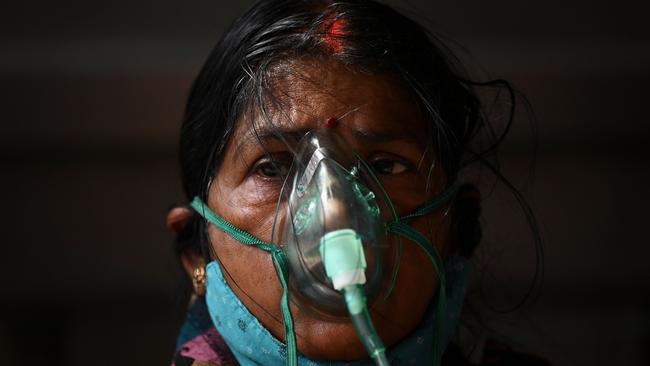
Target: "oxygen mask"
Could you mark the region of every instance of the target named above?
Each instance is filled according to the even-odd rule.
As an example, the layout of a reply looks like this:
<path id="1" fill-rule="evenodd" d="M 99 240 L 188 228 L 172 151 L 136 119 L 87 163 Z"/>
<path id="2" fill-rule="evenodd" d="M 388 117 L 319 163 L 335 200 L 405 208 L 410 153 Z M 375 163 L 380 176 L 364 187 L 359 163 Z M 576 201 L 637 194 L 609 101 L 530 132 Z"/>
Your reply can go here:
<path id="1" fill-rule="evenodd" d="M 392 202 L 369 165 L 347 145 L 343 139 L 335 133 L 324 130 L 312 130 L 305 135 L 297 146 L 293 162 L 281 191 L 273 226 L 272 241 L 266 242 L 237 227 L 211 210 L 198 196 L 193 199 L 192 206 L 200 215 L 243 245 L 254 246 L 271 254 L 282 289 L 280 302 L 287 346 L 287 365 L 297 365 L 296 336 L 289 303 L 293 302 L 305 312 L 331 320 L 351 320 L 370 357 L 379 365 L 388 365 L 384 347 L 372 324 L 367 305 L 380 297 L 389 296 L 399 263 L 401 243 L 397 237 L 406 238 L 418 246 L 429 258 L 438 276 L 440 291 L 437 299 L 434 347 L 434 360 L 439 365 L 444 345 L 444 313 L 446 306 L 445 274 L 442 260 L 428 238 L 409 226 L 409 220 L 435 212 L 455 195 L 458 186 L 452 184 L 436 197 L 423 203 L 420 207 L 405 216 L 399 217 Z"/>
<path id="2" fill-rule="evenodd" d="M 395 261 L 390 258 L 394 249 L 390 243 L 385 224 L 390 217 L 382 217 L 386 201 L 378 182 L 362 161 L 337 134 L 315 130 L 306 134 L 298 145 L 296 157 L 289 171 L 282 193 L 285 203 L 279 211 L 275 221 L 273 242 L 280 244 L 286 254 L 291 275 L 289 283 L 293 294 L 292 300 L 303 309 L 316 315 L 347 320 L 349 314 L 342 291 L 347 285 L 360 285 L 371 302 L 386 290 Z"/>

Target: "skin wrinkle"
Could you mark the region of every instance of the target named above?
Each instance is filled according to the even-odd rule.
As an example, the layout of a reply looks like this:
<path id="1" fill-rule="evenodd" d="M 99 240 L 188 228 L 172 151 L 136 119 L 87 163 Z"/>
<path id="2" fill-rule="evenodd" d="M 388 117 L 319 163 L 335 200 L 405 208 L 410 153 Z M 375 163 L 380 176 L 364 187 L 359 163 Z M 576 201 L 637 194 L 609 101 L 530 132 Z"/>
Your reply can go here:
<path id="1" fill-rule="evenodd" d="M 266 93 L 259 95 L 258 102 L 259 111 L 254 111 L 249 114 L 244 113 L 246 122 L 251 124 L 251 136 L 247 136 L 244 142 L 251 143 L 263 143 L 263 139 L 259 132 L 260 126 L 266 124 L 273 127 L 275 121 L 284 121 L 289 124 L 296 124 L 296 105 L 316 105 L 319 101 L 310 100 L 309 96 L 317 98 L 332 98 L 346 107 L 347 111 L 341 115 L 341 119 L 348 116 L 352 112 L 358 111 L 363 105 L 355 107 L 348 106 L 345 101 L 336 96 L 341 90 L 324 89 L 319 80 L 306 72 L 307 68 L 301 67 L 301 63 L 316 70 L 323 61 L 321 58 L 307 57 L 305 58 L 284 60 L 272 66 L 268 66 L 268 70 L 262 74 L 260 83 L 266 84 Z M 303 83 L 302 94 L 290 93 L 291 88 L 282 88 L 280 83 L 293 85 L 299 82 Z M 306 120 L 323 118 L 302 110 L 300 114 L 307 115 Z M 288 146 L 294 146 L 285 140 L 282 134 L 277 138 Z M 350 70 L 346 66 L 341 66 L 345 71 L 349 71 L 362 76 L 366 74 Z M 396 129 L 392 134 L 405 131 L 402 129 Z M 273 114 L 268 113 L 269 106 L 272 106 Z M 283 118 L 275 118 L 276 114 L 281 114 Z M 308 131 L 304 130 L 298 135 L 302 135 Z M 237 151 L 241 151 L 242 146 L 238 146 Z M 273 128 L 270 132 L 277 132 Z M 331 114 L 336 116 L 339 112 Z M 349 89 L 355 89 L 352 85 Z M 348 91 L 342 88 L 343 92 Z"/>
<path id="2" fill-rule="evenodd" d="M 427 157 L 425 145 L 416 143 L 414 137 L 388 141 L 384 138 L 392 133 L 404 134 L 407 125 L 398 121 L 404 117 L 411 125 L 406 134 L 418 135 L 417 131 L 426 131 L 425 123 L 415 103 L 391 77 L 372 76 L 350 72 L 345 68 L 332 63 L 318 64 L 309 63 L 300 67 L 297 72 L 310 77 L 274 82 L 275 87 L 289 99 L 280 104 L 281 110 L 268 109 L 268 121 L 261 112 L 241 117 L 226 151 L 226 158 L 220 167 L 210 188 L 208 204 L 212 209 L 234 225 L 266 241 L 270 241 L 280 185 L 258 180 L 250 171 L 257 158 L 281 149 L 292 151 L 292 140 L 282 135 L 271 138 L 269 132 L 285 129 L 303 130 L 322 126 L 325 119 L 335 111 L 345 115 L 345 123 L 340 123 L 335 132 L 344 136 L 351 148 L 367 157 L 375 148 L 407 154 L 414 168 L 431 164 L 433 159 Z M 284 340 L 279 301 L 281 288 L 269 254 L 257 248 L 242 245 L 211 225 L 208 229 L 213 251 L 224 269 L 228 283 L 244 304 L 275 337 Z M 375 324 L 386 345 L 394 344 L 409 333 L 420 321 L 437 285 L 437 278 L 428 257 L 412 243 L 405 240 L 403 260 L 395 291 L 387 300 L 375 303 L 371 308 Z M 319 359 L 348 360 L 363 358 L 367 356 L 350 323 L 330 322 L 315 318 L 292 304 L 299 350 L 309 357 Z M 446 218 L 440 212 L 413 221 L 413 227 L 422 232 L 429 232 L 441 253 L 447 253 L 448 225 Z M 420 187 L 411 192 L 394 192 L 399 211 L 402 215 L 414 209 L 431 195 L 424 191 L 429 184 L 419 184 L 422 173 L 413 173 L 413 185 Z M 445 173 L 438 171 L 431 176 L 437 191 L 443 186 Z M 386 176 L 384 186 L 393 187 L 401 178 Z M 288 118 L 272 118 L 282 114 Z"/>

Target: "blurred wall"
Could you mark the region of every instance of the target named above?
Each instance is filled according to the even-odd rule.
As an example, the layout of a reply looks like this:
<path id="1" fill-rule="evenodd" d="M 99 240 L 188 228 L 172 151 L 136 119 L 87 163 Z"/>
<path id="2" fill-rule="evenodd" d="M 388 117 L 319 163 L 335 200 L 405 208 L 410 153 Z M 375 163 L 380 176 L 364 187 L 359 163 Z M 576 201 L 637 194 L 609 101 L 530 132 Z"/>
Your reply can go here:
<path id="1" fill-rule="evenodd" d="M 135 3 L 123 0 L 102 3 L 66 0 L 57 2 L 4 2 L 0 9 L 0 98 L 2 129 L 0 136 L 0 189 L 4 204 L 0 214 L 4 240 L 0 266 L 0 364 L 19 365 L 108 365 L 167 364 L 184 307 L 178 298 L 179 272 L 163 222 L 168 207 L 183 200 L 176 158 L 177 135 L 189 86 L 217 37 L 250 2 L 195 1 L 170 3 L 146 0 Z M 641 365 L 650 363 L 649 243 L 645 232 L 649 199 L 647 86 L 650 79 L 650 4 L 646 1 L 550 1 L 535 3 L 509 0 L 487 1 L 401 1 L 401 6 L 432 21 L 432 26 L 459 42 L 469 51 L 462 57 L 495 77 L 510 79 L 530 99 L 539 122 L 539 148 L 534 185 L 528 189 L 542 227 L 546 252 L 546 277 L 541 299 L 526 309 L 522 327 L 510 333 L 522 343 L 560 365 Z M 530 141 L 526 126 L 516 129 L 504 149 L 503 163 L 515 178 L 525 176 Z M 525 282 L 531 272 L 530 261 L 521 261 L 516 239 L 504 237 L 502 245 L 511 247 L 498 263 L 508 274 L 501 283 Z M 507 232 L 509 223 L 496 220 L 494 226 Z M 485 213 L 499 212 L 499 206 L 489 206 Z"/>

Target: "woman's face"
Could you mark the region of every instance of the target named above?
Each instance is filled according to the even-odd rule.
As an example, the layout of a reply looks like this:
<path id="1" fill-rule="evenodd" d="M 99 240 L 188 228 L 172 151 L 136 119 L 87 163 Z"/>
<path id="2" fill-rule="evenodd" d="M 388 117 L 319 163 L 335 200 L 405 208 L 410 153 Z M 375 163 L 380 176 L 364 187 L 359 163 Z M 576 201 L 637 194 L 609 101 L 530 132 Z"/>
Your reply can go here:
<path id="1" fill-rule="evenodd" d="M 299 61 L 279 70 L 271 91 L 279 103 L 269 105 L 270 121 L 255 113 L 246 114 L 239 120 L 222 162 L 210 186 L 208 204 L 216 212 L 236 226 L 266 241 L 271 241 L 272 226 L 283 177 L 292 161 L 290 150 L 306 131 L 318 128 L 328 128 L 328 132 L 338 134 L 352 151 L 356 151 L 372 166 L 394 202 L 399 214 L 406 214 L 443 189 L 445 178 L 441 168 L 434 164 L 430 143 L 431 137 L 414 99 L 393 78 L 352 72 L 334 62 L 316 61 Z M 220 262 L 228 283 L 247 308 L 277 338 L 284 339 L 280 303 L 281 289 L 270 254 L 257 248 L 243 245 L 210 224 L 209 235 L 213 251 Z M 391 346 L 417 327 L 438 286 L 436 274 L 427 256 L 413 242 L 405 241 L 396 287 L 388 298 L 379 300 L 371 309 L 374 324 L 385 344 Z M 366 355 L 351 323 L 331 322 L 311 315 L 292 305 L 299 351 L 309 357 L 319 359 L 345 360 L 362 358 Z M 448 250 L 448 223 L 444 209 L 413 221 L 412 226 L 430 238 L 444 258 Z M 337 127 L 326 127 L 326 121 L 331 116 L 340 117 Z M 280 141 L 272 131 L 280 131 L 286 141 Z"/>

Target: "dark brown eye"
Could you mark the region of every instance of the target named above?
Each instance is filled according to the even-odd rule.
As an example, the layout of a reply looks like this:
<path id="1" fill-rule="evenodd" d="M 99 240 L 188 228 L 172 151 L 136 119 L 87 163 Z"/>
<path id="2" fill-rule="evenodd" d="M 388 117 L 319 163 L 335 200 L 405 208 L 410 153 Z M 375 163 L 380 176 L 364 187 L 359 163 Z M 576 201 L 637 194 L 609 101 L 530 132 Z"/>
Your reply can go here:
<path id="1" fill-rule="evenodd" d="M 276 159 L 264 158 L 257 163 L 254 168 L 254 173 L 264 178 L 269 179 L 285 178 L 287 176 L 290 166 L 290 161 L 286 161 L 285 159 Z"/>
<path id="2" fill-rule="evenodd" d="M 269 178 L 276 177 L 281 177 L 285 176 L 288 172 L 287 167 L 273 163 L 266 164 L 262 164 L 258 169 L 259 173 L 264 176 Z"/>
<path id="3" fill-rule="evenodd" d="M 370 164 L 375 173 L 381 175 L 390 175 L 399 174 L 406 171 L 408 169 L 407 165 L 395 159 L 387 158 L 378 158 L 371 161 Z"/>

